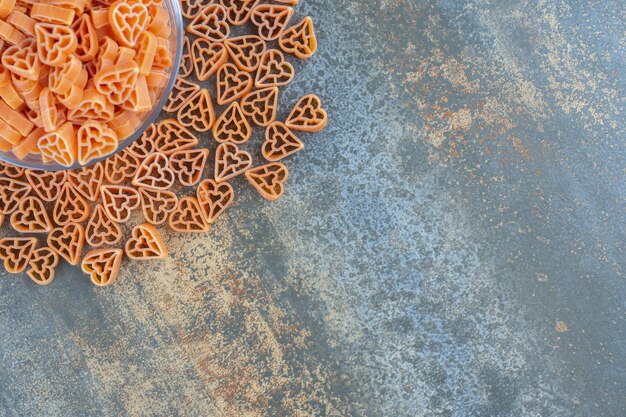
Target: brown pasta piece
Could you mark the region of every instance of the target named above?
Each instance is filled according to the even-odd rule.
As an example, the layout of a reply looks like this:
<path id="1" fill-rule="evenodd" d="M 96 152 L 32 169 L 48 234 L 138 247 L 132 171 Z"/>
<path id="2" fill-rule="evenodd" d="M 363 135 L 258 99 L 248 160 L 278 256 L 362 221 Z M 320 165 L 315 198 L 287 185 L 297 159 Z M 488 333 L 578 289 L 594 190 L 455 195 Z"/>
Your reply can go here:
<path id="1" fill-rule="evenodd" d="M 26 170 L 26 178 L 37 195 L 43 200 L 47 202 L 55 201 L 59 194 L 61 189 L 67 178 L 67 171 L 58 171 L 54 172 L 48 171 L 44 171 Z"/>
<path id="2" fill-rule="evenodd" d="M 75 223 L 69 223 L 63 226 L 54 228 L 49 234 L 47 240 L 48 246 L 56 252 L 60 256 L 72 265 L 78 265 L 80 259 L 85 238 L 85 229 L 81 224 Z"/>
<path id="3" fill-rule="evenodd" d="M 21 200 L 16 211 L 14 211 L 10 218 L 11 226 L 17 231 L 21 233 L 48 233 L 52 228 L 52 223 L 43 202 L 39 198 L 32 196 L 28 196 Z"/>
<path id="4" fill-rule="evenodd" d="M 226 182 L 219 183 L 212 179 L 208 179 L 201 182 L 197 189 L 197 199 L 202 213 L 205 220 L 208 224 L 212 224 L 224 211 L 232 202 L 234 198 L 234 191 L 231 185 Z"/>
<path id="5" fill-rule="evenodd" d="M 253 187 L 266 199 L 272 201 L 279 199 L 283 195 L 284 187 L 284 183 L 288 177 L 288 170 L 282 163 L 271 163 L 266 165 L 261 166 L 250 169 L 245 172 L 245 176 Z"/>
<path id="6" fill-rule="evenodd" d="M 266 160 L 273 162 L 278 161 L 289 155 L 296 153 L 303 149 L 304 145 L 283 122 L 274 122 L 267 127 L 265 141 L 262 146 L 262 153 Z"/>
<path id="7" fill-rule="evenodd" d="M 262 55 L 265 51 L 266 47 L 265 41 L 259 37 L 254 35 L 246 35 L 235 37 L 223 41 L 231 58 L 235 64 L 241 71 L 252 72 L 258 68 Z"/>
<path id="8" fill-rule="evenodd" d="M 140 204 L 140 197 L 138 191 L 135 189 L 130 187 L 117 185 L 103 185 L 100 189 L 105 212 L 110 219 L 118 223 L 124 223 L 128 221 L 134 209 L 138 208 Z"/>
<path id="9" fill-rule="evenodd" d="M 171 213 L 169 220 L 169 224 L 172 229 L 179 232 L 188 233 L 206 232 L 210 231 L 210 227 L 204 219 L 200 206 L 196 197 L 186 196 L 181 198 L 175 211 Z"/>
<path id="10" fill-rule="evenodd" d="M 201 89 L 195 93 L 192 97 L 183 104 L 178 111 L 177 118 L 181 125 L 195 130 L 199 132 L 205 132 L 211 129 L 215 120 L 215 116 L 210 95 L 207 89 Z"/>
<path id="11" fill-rule="evenodd" d="M 35 283 L 42 286 L 48 285 L 55 279 L 55 268 L 57 267 L 59 260 L 57 253 L 48 247 L 43 247 L 33 250 L 29 264 L 30 268 L 27 270 L 27 274 L 31 279 Z"/>
<path id="12" fill-rule="evenodd" d="M 110 285 L 115 282 L 119 272 L 123 255 L 123 250 L 117 248 L 93 249 L 86 254 L 82 262 L 81 267 L 82 271 L 90 276 L 90 280 L 94 285 L 102 287 Z"/>
<path id="13" fill-rule="evenodd" d="M 302 21 L 286 30 L 280 35 L 279 44 L 282 50 L 288 53 L 292 54 L 301 59 L 305 59 L 311 57 L 315 52 L 317 48 L 317 40 L 315 36 L 314 28 L 312 20 L 308 15 Z"/>
<path id="14" fill-rule="evenodd" d="M 114 245 L 120 242 L 122 238 L 122 231 L 118 224 L 107 215 L 102 204 L 97 204 L 94 209 L 92 214 L 87 224 L 86 231 L 86 240 L 89 245 L 93 247 L 98 247 L 106 245 Z"/>
<path id="15" fill-rule="evenodd" d="M 160 152 L 156 152 L 151 154 L 140 164 L 132 181 L 132 184 L 137 187 L 141 187 L 158 190 L 165 190 L 171 188 L 174 182 L 174 174 L 169 166 L 169 161 L 167 156 Z"/>
<path id="16" fill-rule="evenodd" d="M 174 152 L 180 150 L 192 148 L 198 144 L 198 140 L 196 136 L 174 119 L 167 119 L 158 123 L 157 128 L 157 135 L 155 139 L 155 146 L 157 151 L 169 155 Z"/>
<path id="17" fill-rule="evenodd" d="M 22 181 L 10 178 L 0 178 L 0 213 L 7 215 L 12 213 L 17 208 L 20 201 L 28 195 L 32 189 L 30 184 Z"/>
<path id="18" fill-rule="evenodd" d="M 0 259 L 2 259 L 7 272 L 14 274 L 24 271 L 31 258 L 38 241 L 37 238 L 31 237 L 8 237 L 0 239 Z"/>
<path id="19" fill-rule="evenodd" d="M 142 208 L 145 220 L 154 225 L 158 225 L 163 224 L 171 213 L 175 210 L 178 204 L 178 198 L 173 192 L 164 190 L 153 190 L 141 187 L 140 186 L 139 190 L 141 196 Z"/>
<path id="20" fill-rule="evenodd" d="M 320 131 L 326 127 L 328 120 L 326 111 L 322 107 L 320 98 L 313 94 L 309 94 L 299 99 L 299 100 L 292 110 L 285 123 L 290 129 L 309 132 L 316 132 Z"/>
<path id="21" fill-rule="evenodd" d="M 274 49 L 265 51 L 260 60 L 260 64 L 256 75 L 255 82 L 256 88 L 260 88 L 278 86 L 283 86 L 289 84 L 295 75 L 295 69 L 290 63 L 286 61 L 284 56 L 281 51 Z"/>
<path id="22" fill-rule="evenodd" d="M 68 180 L 80 194 L 88 200 L 92 201 L 96 201 L 99 195 L 99 189 L 104 181 L 104 170 L 105 172 L 104 164 L 101 162 L 90 166 L 68 171 Z"/>
<path id="23" fill-rule="evenodd" d="M 218 143 L 231 142 L 237 144 L 245 143 L 250 137 L 252 133 L 252 129 L 238 102 L 234 102 L 221 114 L 214 124 L 212 132 L 215 139 Z"/>
<path id="24" fill-rule="evenodd" d="M 223 43 L 210 42 L 202 38 L 197 38 L 192 45 L 192 53 L 194 64 L 195 73 L 199 81 L 206 81 L 221 67 L 228 62 L 228 52 Z"/>
<path id="25" fill-rule="evenodd" d="M 180 76 L 178 76 L 171 92 L 168 98 L 168 101 L 162 109 L 171 113 L 175 113 L 199 91 L 200 87 L 196 84 Z"/>
<path id="26" fill-rule="evenodd" d="M 217 72 L 217 103 L 220 105 L 225 105 L 231 102 L 239 99 L 250 92 L 253 87 L 253 81 L 252 76 L 248 73 L 240 70 L 233 64 L 227 63 L 220 67 Z"/>
<path id="27" fill-rule="evenodd" d="M 177 177 L 180 183 L 185 186 L 192 186 L 196 184 L 200 181 L 209 153 L 208 149 L 189 149 L 175 152 L 170 156 L 169 165 L 171 169 Z"/>
<path id="28" fill-rule="evenodd" d="M 251 118 L 253 122 L 259 126 L 267 126 L 276 119 L 277 111 L 278 87 L 271 87 L 254 91 L 245 96 L 242 100 L 241 104 L 241 108 L 244 115 Z"/>
<path id="29" fill-rule="evenodd" d="M 251 17 L 252 22 L 257 26 L 259 36 L 266 41 L 270 41 L 278 39 L 287 26 L 294 12 L 292 7 L 280 5 L 262 4 L 257 6 L 252 10 Z"/>
<path id="30" fill-rule="evenodd" d="M 148 223 L 143 223 L 133 228 L 132 232 L 132 236 L 126 243 L 125 248 L 127 256 L 132 259 L 139 260 L 164 259 L 168 257 L 168 253 L 165 245 L 160 235 L 154 226 Z"/>
<path id="31" fill-rule="evenodd" d="M 113 184 L 119 184 L 127 180 L 132 179 L 139 164 L 139 159 L 127 150 L 117 153 L 105 161 L 105 177 L 107 181 Z"/>
<path id="32" fill-rule="evenodd" d="M 90 207 L 87 201 L 82 197 L 71 183 L 67 180 L 63 185 L 54 206 L 53 213 L 54 222 L 58 225 L 65 225 L 71 223 L 80 223 L 88 218 L 90 211 Z"/>
<path id="33" fill-rule="evenodd" d="M 252 166 L 252 159 L 249 153 L 241 150 L 234 144 L 226 142 L 219 145 L 216 150 L 214 178 L 218 182 L 223 182 L 235 177 L 244 172 Z"/>

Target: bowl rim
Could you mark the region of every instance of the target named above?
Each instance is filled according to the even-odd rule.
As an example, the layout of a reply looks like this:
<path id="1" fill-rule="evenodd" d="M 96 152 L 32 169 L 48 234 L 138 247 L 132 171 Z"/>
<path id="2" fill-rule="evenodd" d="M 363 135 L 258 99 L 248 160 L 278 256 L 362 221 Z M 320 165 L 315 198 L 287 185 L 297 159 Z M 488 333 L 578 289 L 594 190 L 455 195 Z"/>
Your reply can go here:
<path id="1" fill-rule="evenodd" d="M 160 98 L 149 114 L 133 133 L 118 144 L 118 148 L 112 153 L 103 157 L 94 159 L 83 165 L 76 162 L 72 166 L 67 167 L 57 163 L 47 165 L 43 163 L 39 164 L 7 157 L 8 152 L 0 152 L 0 162 L 32 170 L 54 172 L 85 168 L 106 160 L 112 157 L 126 148 L 140 138 L 149 126 L 156 121 L 166 103 L 173 88 L 179 73 L 182 59 L 183 50 L 184 27 L 183 23 L 181 6 L 179 0 L 163 0 L 167 8 L 171 8 L 170 18 L 174 19 L 173 26 L 177 41 L 174 58 L 172 64 L 170 76 Z"/>

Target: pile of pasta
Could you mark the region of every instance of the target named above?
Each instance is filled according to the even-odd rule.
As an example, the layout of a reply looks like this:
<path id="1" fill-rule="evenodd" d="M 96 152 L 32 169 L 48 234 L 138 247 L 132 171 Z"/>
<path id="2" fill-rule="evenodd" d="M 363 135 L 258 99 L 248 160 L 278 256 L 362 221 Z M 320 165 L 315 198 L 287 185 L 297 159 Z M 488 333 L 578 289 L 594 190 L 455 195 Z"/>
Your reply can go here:
<path id="1" fill-rule="evenodd" d="M 104 161 L 80 169 L 54 172 L 33 171 L 5 164 L 0 165 L 0 220 L 8 219 L 13 230 L 27 235 L 0 239 L 0 256 L 8 272 L 17 273 L 25 271 L 36 284 L 46 285 L 52 282 L 60 259 L 81 267 L 95 285 L 106 286 L 115 282 L 124 257 L 142 261 L 167 258 L 168 252 L 158 228 L 167 225 L 173 231 L 184 233 L 206 233 L 234 201 L 236 181 L 242 176 L 263 198 L 274 201 L 283 195 L 288 173 L 286 158 L 302 150 L 305 144 L 298 136 L 322 130 L 327 124 L 327 115 L 318 96 L 310 93 L 297 100 L 284 120 L 278 120 L 279 88 L 290 83 L 295 75 L 295 69 L 284 54 L 303 59 L 311 57 L 318 47 L 311 18 L 306 17 L 292 24 L 295 0 L 272 4 L 250 1 L 226 0 L 199 3 L 183 0 L 181 4 L 188 23 L 179 75 L 163 110 L 170 115 L 149 126 L 137 141 Z M 231 28 L 249 23 L 255 34 L 230 36 Z M 251 139 L 254 128 L 265 129 L 264 139 L 260 145 Z M 97 128 L 85 122 L 80 128 L 94 129 L 93 136 L 99 135 Z M 142 220 L 132 227 L 136 212 L 141 211 Z M 39 245 L 39 234 L 47 234 L 46 245 Z M 91 248 L 83 255 L 85 245 Z"/>
<path id="2" fill-rule="evenodd" d="M 10 152 L 21 160 L 32 154 L 39 154 L 43 163 L 53 162 L 66 167 L 86 164 L 114 153 L 122 141 L 135 132 L 145 117 L 152 109 L 170 77 L 173 55 L 170 46 L 172 31 L 167 10 L 158 2 L 133 0 L 108 1 L 104 0 L 0 0 L 0 152 Z"/>

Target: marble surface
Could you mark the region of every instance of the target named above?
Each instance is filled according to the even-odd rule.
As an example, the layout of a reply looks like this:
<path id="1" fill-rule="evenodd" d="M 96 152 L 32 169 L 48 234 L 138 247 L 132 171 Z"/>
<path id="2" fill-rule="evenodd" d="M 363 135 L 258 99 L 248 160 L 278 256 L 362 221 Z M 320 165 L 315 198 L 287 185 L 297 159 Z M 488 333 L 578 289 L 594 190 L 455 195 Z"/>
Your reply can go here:
<path id="1" fill-rule="evenodd" d="M 286 161 L 290 174 L 284 198 L 274 203 L 263 202 L 243 180 L 234 181 L 238 201 L 208 235 L 177 235 L 162 229 L 172 257 L 165 262 L 126 263 L 118 283 L 105 290 L 94 288 L 78 270 L 63 264 L 53 285 L 40 289 L 23 276 L 0 275 L 0 416 L 601 416 L 623 416 L 626 412 L 626 332 L 624 130 L 624 19 L 619 1 L 543 1 L 301 0 L 296 16 L 312 15 L 321 47 L 312 60 L 296 63 L 297 79 L 281 93 L 282 116 L 302 93 L 317 92 L 331 117 L 325 132 L 300 135 L 307 148 Z M 258 148 L 260 134 L 249 145 Z"/>

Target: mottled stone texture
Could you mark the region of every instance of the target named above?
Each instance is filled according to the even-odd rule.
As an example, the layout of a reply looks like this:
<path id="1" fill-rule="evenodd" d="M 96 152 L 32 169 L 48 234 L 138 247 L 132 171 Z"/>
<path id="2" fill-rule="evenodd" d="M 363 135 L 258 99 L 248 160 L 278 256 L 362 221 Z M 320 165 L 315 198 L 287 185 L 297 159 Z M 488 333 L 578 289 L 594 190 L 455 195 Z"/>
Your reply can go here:
<path id="1" fill-rule="evenodd" d="M 321 47 L 314 59 L 296 64 L 297 78 L 281 95 L 283 116 L 300 95 L 314 91 L 321 96 L 331 117 L 328 128 L 320 134 L 301 134 L 306 150 L 286 161 L 291 173 L 284 199 L 272 204 L 262 201 L 242 179 L 235 182 L 239 202 L 207 236 L 165 235 L 173 258 L 165 262 L 125 263 L 124 273 L 112 289 L 97 290 L 76 270 L 64 266 L 50 288 L 37 288 L 23 277 L 0 277 L 0 416 L 349 416 L 622 416 L 626 414 L 625 209 L 624 15 L 622 1 L 536 1 L 302 0 L 297 13 L 314 16 Z M 248 147 L 258 156 L 259 135 Z"/>

